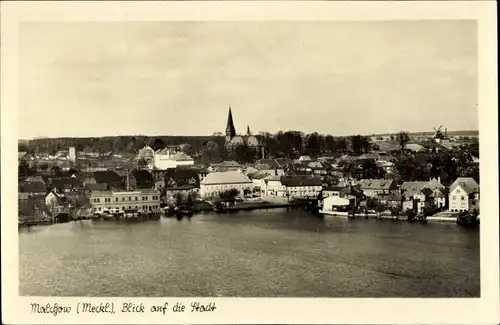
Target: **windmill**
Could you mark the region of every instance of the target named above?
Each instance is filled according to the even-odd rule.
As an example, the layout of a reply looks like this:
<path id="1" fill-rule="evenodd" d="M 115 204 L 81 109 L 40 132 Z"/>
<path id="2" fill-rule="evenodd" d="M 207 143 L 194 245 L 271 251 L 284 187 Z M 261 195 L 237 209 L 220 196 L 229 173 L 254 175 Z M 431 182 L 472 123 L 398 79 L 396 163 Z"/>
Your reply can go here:
<path id="1" fill-rule="evenodd" d="M 437 142 L 441 141 L 441 140 L 445 139 L 446 135 L 446 133 L 444 136 L 441 130 L 442 126 L 441 124 L 438 128 L 434 127 L 434 129 L 435 133 L 433 134 L 432 139 Z"/>

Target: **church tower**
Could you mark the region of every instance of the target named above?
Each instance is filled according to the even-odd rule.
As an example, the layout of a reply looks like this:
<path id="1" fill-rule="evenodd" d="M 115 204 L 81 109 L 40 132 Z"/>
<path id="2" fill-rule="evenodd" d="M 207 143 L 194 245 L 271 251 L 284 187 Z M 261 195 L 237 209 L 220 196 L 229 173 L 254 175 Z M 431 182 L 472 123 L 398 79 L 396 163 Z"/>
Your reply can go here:
<path id="1" fill-rule="evenodd" d="M 249 126 L 247 126 L 247 136 L 250 136 L 251 134 Z"/>
<path id="2" fill-rule="evenodd" d="M 226 138 L 226 143 L 228 143 L 235 135 L 236 137 L 236 131 L 234 125 L 232 115 L 231 108 L 229 105 L 229 112 L 227 121 L 226 132 L 225 130 Z"/>

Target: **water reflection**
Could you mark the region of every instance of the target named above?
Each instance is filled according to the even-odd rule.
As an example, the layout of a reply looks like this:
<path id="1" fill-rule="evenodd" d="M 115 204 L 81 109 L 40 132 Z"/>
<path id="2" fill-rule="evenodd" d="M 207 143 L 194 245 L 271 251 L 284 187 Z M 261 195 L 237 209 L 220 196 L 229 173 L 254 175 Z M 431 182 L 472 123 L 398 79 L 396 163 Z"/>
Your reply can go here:
<path id="1" fill-rule="evenodd" d="M 174 218 L 136 224 L 121 224 L 86 221 L 32 228 L 20 231 L 20 292 L 24 295 L 145 296 L 282 296 L 309 297 L 313 296 L 336 297 L 430 297 L 479 296 L 479 234 L 477 230 L 464 229 L 453 224 L 419 224 L 400 221 L 329 218 L 321 219 L 303 211 L 269 210 L 219 215 L 205 214 L 178 221 Z"/>

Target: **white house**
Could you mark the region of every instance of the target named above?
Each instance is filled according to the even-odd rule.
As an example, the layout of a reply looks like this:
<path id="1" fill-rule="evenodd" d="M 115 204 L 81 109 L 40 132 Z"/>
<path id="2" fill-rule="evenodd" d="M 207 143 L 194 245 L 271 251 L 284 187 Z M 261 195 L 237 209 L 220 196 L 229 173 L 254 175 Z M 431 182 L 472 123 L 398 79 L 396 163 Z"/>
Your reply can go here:
<path id="1" fill-rule="evenodd" d="M 264 179 L 270 174 L 259 172 L 256 173 L 254 173 L 247 175 L 252 181 L 254 186 L 255 191 L 261 194 L 265 194 L 266 192 L 266 183 Z"/>
<path id="2" fill-rule="evenodd" d="M 187 155 L 182 152 L 176 152 L 169 148 L 165 148 L 154 153 L 154 165 L 156 169 L 165 170 L 169 168 L 175 168 L 178 166 L 185 166 L 194 165 L 194 161 L 193 158 Z"/>
<path id="3" fill-rule="evenodd" d="M 324 212 L 329 212 L 338 211 L 339 208 L 343 208 L 345 209 L 351 207 L 353 207 L 355 203 L 355 198 L 350 197 L 330 196 L 328 197 L 323 199 L 322 206 L 323 213 Z"/>
<path id="4" fill-rule="evenodd" d="M 450 187 L 449 196 L 449 211 L 451 212 L 468 211 L 479 210 L 479 185 L 473 178 L 467 177 L 458 177 L 453 183 Z"/>
<path id="5" fill-rule="evenodd" d="M 286 195 L 286 188 L 281 182 L 281 176 L 277 175 L 270 175 L 264 178 L 265 186 L 265 194 L 269 196 L 276 196 L 285 197 Z"/>
<path id="6" fill-rule="evenodd" d="M 125 191 L 121 192 L 109 191 L 92 191 L 90 198 L 90 202 L 93 212 L 98 213 L 105 211 L 115 212 L 134 209 L 143 212 L 155 212 L 159 211 L 160 205 L 160 192 L 153 189 L 143 189 L 135 191 Z"/>
<path id="7" fill-rule="evenodd" d="M 217 196 L 227 190 L 234 189 L 238 190 L 242 196 L 247 192 L 252 192 L 254 185 L 252 181 L 245 175 L 239 171 L 228 171 L 224 172 L 213 172 L 208 174 L 200 183 L 200 193 L 201 197 L 212 197 Z"/>

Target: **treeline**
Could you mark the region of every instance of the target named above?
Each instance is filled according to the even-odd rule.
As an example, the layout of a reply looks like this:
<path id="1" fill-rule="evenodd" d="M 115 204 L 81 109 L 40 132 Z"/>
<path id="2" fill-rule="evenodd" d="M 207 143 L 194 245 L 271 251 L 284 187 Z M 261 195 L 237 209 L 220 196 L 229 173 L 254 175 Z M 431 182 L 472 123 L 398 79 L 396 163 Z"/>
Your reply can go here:
<path id="1" fill-rule="evenodd" d="M 141 136 L 126 136 L 83 138 L 57 138 L 37 139 L 26 142 L 19 142 L 19 151 L 24 151 L 32 153 L 48 153 L 52 155 L 61 150 L 68 150 L 69 146 L 74 146 L 76 151 L 104 153 L 110 152 L 135 154 L 146 145 L 158 150 L 171 145 L 182 145 L 182 150 L 186 153 L 203 160 L 215 161 L 229 158 L 228 154 L 232 156 L 237 155 L 242 161 L 249 162 L 253 157 L 261 155 L 263 146 L 266 157 L 298 157 L 302 155 L 314 156 L 326 153 L 343 152 L 351 151 L 355 153 L 368 152 L 374 148 L 369 137 L 358 135 L 347 137 L 337 137 L 315 133 L 306 134 L 298 131 L 280 131 L 276 134 L 262 133 L 256 136 L 261 144 L 261 148 L 246 148 L 242 146 L 234 148 L 233 152 L 228 153 L 225 147 L 225 137 L 219 136 L 161 136 L 155 137 Z"/>

